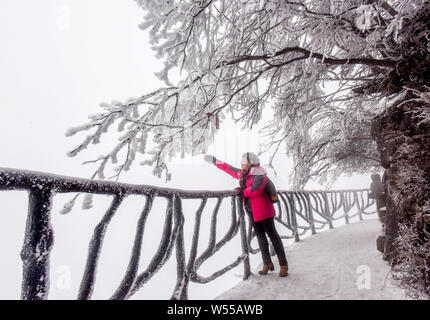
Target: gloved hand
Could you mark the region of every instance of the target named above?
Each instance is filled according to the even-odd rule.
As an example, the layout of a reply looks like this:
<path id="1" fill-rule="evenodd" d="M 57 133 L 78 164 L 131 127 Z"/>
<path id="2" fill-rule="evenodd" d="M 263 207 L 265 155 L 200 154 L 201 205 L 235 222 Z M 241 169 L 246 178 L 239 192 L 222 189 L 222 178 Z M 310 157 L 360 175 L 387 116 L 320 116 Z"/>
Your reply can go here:
<path id="1" fill-rule="evenodd" d="M 216 164 L 215 163 L 216 159 L 217 160 L 214 156 L 210 155 L 204 155 L 204 160 L 210 163 Z"/>
<path id="2" fill-rule="evenodd" d="M 240 187 L 235 187 L 237 188 L 233 189 L 243 196 L 243 190 L 246 188 Z"/>

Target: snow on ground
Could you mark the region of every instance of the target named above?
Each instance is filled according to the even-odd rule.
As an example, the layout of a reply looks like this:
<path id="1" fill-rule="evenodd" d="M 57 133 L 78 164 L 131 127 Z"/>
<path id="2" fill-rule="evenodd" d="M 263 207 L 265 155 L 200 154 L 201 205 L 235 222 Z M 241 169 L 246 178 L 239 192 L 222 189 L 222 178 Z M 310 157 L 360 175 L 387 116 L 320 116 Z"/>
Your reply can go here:
<path id="1" fill-rule="evenodd" d="M 275 271 L 266 276 L 258 275 L 257 270 L 253 270 L 250 279 L 239 284 L 215 299 L 266 299 L 270 300 L 335 299 L 406 299 L 404 291 L 396 287 L 390 277 L 390 266 L 382 258 L 382 254 L 376 250 L 376 239 L 380 232 L 381 227 L 378 220 L 373 219 L 344 226 L 317 234 L 286 247 L 286 253 L 289 264 L 289 275 L 285 278 L 278 278 L 279 266 L 274 256 Z"/>

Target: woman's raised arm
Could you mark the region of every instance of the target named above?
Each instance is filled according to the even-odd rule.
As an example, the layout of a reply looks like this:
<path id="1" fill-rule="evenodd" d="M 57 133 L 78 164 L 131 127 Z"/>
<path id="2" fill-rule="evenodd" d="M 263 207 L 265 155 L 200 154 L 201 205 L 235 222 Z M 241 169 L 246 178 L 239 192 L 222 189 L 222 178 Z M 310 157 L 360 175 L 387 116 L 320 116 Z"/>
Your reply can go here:
<path id="1" fill-rule="evenodd" d="M 215 164 L 217 167 L 230 175 L 234 178 L 239 179 L 239 177 L 241 169 L 237 168 L 232 166 L 227 163 L 215 158 L 214 156 L 209 155 L 205 155 L 204 158 L 205 161 Z"/>

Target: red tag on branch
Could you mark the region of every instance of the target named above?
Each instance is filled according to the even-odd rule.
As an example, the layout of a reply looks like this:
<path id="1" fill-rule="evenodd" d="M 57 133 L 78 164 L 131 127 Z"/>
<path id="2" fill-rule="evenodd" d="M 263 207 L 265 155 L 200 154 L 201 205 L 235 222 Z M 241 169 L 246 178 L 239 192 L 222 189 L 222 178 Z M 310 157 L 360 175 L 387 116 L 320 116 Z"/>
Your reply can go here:
<path id="1" fill-rule="evenodd" d="M 215 114 L 215 125 L 216 129 L 219 129 L 219 119 L 218 114 Z M 207 112 L 206 114 L 208 117 L 209 118 L 212 114 L 211 112 Z"/>

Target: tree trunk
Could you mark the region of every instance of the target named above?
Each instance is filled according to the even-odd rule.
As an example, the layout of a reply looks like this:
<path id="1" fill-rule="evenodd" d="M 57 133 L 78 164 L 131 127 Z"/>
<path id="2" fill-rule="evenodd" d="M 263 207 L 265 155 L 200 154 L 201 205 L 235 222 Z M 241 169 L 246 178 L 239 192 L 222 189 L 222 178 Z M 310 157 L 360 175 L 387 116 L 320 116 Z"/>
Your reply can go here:
<path id="1" fill-rule="evenodd" d="M 422 248 L 430 248 L 430 122 L 418 116 L 423 109 L 430 108 L 430 106 L 416 100 L 412 100 L 412 93 L 400 101 L 394 104 L 383 113 L 375 118 L 372 125 L 371 133 L 376 142 L 382 165 L 385 169 L 383 181 L 385 186 L 387 207 L 384 222 L 385 243 L 384 248 L 384 258 L 390 262 L 394 269 L 398 266 L 403 264 L 408 266 L 416 264 L 413 270 L 407 270 L 415 274 L 415 280 L 420 281 L 423 290 L 430 294 L 430 249 L 423 252 Z M 408 246 L 399 244 L 399 238 L 403 238 L 407 232 L 409 237 L 413 235 Z M 396 270 L 406 270 L 401 267 Z"/>

